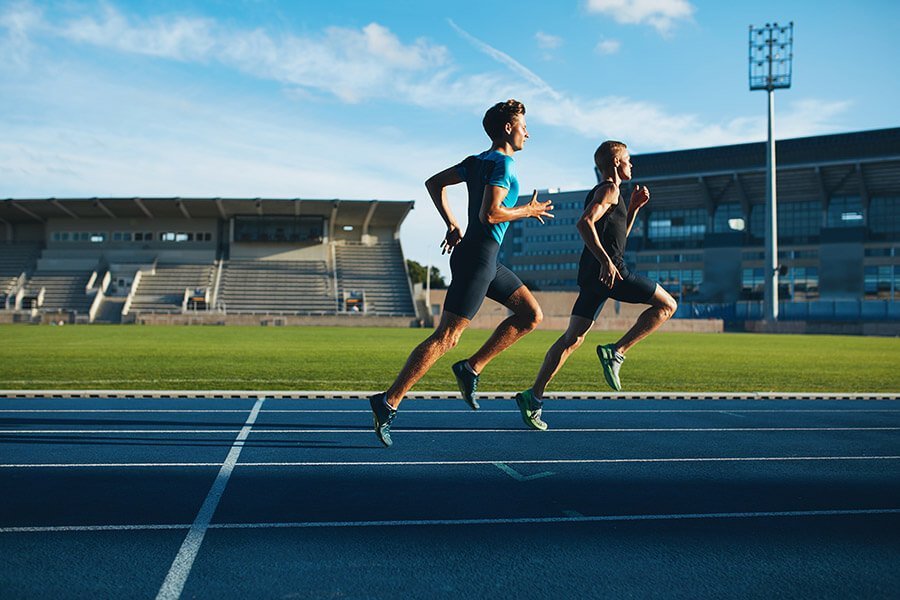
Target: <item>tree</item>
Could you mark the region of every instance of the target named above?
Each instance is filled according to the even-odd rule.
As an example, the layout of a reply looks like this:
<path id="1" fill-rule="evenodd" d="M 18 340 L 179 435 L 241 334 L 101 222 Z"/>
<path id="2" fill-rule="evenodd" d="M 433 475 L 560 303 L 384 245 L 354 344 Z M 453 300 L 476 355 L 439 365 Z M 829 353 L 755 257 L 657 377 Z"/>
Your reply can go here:
<path id="1" fill-rule="evenodd" d="M 426 267 L 411 259 L 407 259 L 407 265 L 410 279 L 413 284 L 420 283 L 425 287 L 426 281 Z M 445 289 L 447 285 L 443 277 L 437 267 L 431 266 L 431 278 L 430 283 L 431 289 Z"/>

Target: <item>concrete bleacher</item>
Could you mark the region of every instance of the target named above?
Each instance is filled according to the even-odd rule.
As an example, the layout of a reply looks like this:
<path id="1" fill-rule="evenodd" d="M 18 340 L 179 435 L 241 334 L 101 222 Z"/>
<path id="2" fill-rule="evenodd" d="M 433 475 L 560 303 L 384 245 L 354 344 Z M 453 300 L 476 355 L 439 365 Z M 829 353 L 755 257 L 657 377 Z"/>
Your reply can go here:
<path id="1" fill-rule="evenodd" d="M 33 275 L 25 284 L 28 296 L 37 296 L 42 289 L 45 289 L 43 303 L 39 308 L 44 311 L 72 311 L 82 314 L 87 314 L 93 300 L 93 296 L 87 294 L 86 287 L 93 273 L 82 271 L 36 271 Z"/>
<path id="2" fill-rule="evenodd" d="M 215 269 L 213 264 L 173 264 L 156 266 L 155 273 L 144 272 L 136 290 L 130 308 L 131 312 L 181 312 L 186 289 L 205 289 L 212 286 Z"/>
<path id="3" fill-rule="evenodd" d="M 358 291 L 363 291 L 365 295 L 367 313 L 415 316 L 415 310 L 403 256 L 399 242 L 369 245 L 349 243 L 336 245 L 335 250 L 337 274 L 340 294 Z"/>
<path id="4" fill-rule="evenodd" d="M 0 249 L 0 300 L 11 292 L 21 274 L 31 272 L 34 268 L 35 262 L 40 252 L 39 246 L 35 244 L 1 244 Z"/>
<path id="5" fill-rule="evenodd" d="M 230 260 L 225 263 L 222 274 L 218 304 L 228 313 L 333 314 L 336 310 L 336 301 L 331 277 L 325 261 L 313 260 L 293 260 L 289 261 L 267 260 Z"/>

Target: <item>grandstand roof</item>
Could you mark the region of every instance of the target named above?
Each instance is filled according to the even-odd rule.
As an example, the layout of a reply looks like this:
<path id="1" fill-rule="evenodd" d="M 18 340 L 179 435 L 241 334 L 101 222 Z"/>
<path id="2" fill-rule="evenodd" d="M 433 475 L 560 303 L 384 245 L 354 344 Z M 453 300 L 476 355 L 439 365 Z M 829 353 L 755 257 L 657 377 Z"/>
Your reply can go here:
<path id="1" fill-rule="evenodd" d="M 900 127 L 876 130 L 781 140 L 776 140 L 776 166 L 820 165 L 838 162 L 851 163 L 900 158 Z M 766 168 L 766 142 L 753 143 L 656 153 L 632 155 L 632 162 L 641 179 L 741 171 L 754 171 Z"/>
<path id="2" fill-rule="evenodd" d="M 363 223 L 367 218 L 369 226 L 399 226 L 415 204 L 411 201 L 316 199 L 230 198 L 154 198 L 132 197 L 128 198 L 78 198 L 8 199 L 0 200 L 0 222 L 18 223 L 39 221 L 43 222 L 49 219 L 99 219 L 215 218 L 228 219 L 234 216 L 316 216 L 331 217 L 343 224 Z"/>

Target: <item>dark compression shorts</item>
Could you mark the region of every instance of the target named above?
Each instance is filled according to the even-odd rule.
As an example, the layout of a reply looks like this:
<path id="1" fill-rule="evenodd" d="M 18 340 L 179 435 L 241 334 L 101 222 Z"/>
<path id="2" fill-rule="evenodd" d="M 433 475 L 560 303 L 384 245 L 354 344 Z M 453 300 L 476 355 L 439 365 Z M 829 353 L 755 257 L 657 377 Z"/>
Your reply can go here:
<path id="1" fill-rule="evenodd" d="M 502 304 L 523 284 L 519 277 L 497 261 L 499 246 L 494 240 L 480 238 L 475 240 L 464 239 L 453 251 L 450 258 L 451 282 L 445 299 L 444 310 L 471 320 L 480 308 L 486 296 Z"/>
<path id="2" fill-rule="evenodd" d="M 598 281 L 593 286 L 582 286 L 572 310 L 572 315 L 592 320 L 596 320 L 605 302 L 609 298 L 632 304 L 648 304 L 655 292 L 657 283 L 646 277 L 620 268 L 623 279 L 617 280 L 612 288 L 608 288 Z"/>

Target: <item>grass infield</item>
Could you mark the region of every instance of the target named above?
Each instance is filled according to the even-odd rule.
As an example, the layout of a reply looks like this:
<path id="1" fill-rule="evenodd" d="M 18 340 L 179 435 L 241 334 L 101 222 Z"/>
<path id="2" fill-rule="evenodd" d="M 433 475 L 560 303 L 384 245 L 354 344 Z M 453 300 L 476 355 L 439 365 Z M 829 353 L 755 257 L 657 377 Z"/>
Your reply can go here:
<path id="1" fill-rule="evenodd" d="M 410 351 L 430 333 L 424 329 L 287 327 L 45 326 L 0 325 L 0 389 L 124 389 L 347 390 L 385 390 L 404 363 Z M 900 392 L 900 339 L 889 338 L 783 335 L 660 333 L 651 335 L 631 350 L 621 372 L 624 391 L 760 392 Z M 478 388 L 487 391 L 515 391 L 529 387 L 548 347 L 559 337 L 560 331 L 534 331 L 492 362 L 485 371 Z M 602 379 L 594 347 L 618 339 L 618 332 L 592 332 L 554 380 L 547 391 L 610 391 Z M 491 332 L 481 330 L 465 331 L 460 344 L 433 367 L 414 390 L 456 390 L 449 365 L 473 353 Z"/>

